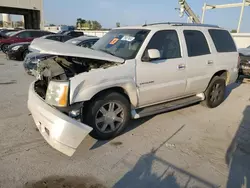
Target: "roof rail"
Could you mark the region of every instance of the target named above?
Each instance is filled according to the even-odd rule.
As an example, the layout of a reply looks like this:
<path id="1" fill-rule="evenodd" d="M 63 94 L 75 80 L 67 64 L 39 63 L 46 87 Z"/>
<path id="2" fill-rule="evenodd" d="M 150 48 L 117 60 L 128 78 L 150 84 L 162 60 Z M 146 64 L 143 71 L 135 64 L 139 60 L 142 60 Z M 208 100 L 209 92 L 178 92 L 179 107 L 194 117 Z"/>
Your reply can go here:
<path id="1" fill-rule="evenodd" d="M 166 24 L 176 26 L 192 26 L 205 27 L 209 27 L 218 28 L 220 27 L 216 25 L 204 24 L 194 23 L 190 23 L 174 22 L 160 22 L 160 23 L 144 24 L 143 27 L 157 25 L 162 25 Z"/>

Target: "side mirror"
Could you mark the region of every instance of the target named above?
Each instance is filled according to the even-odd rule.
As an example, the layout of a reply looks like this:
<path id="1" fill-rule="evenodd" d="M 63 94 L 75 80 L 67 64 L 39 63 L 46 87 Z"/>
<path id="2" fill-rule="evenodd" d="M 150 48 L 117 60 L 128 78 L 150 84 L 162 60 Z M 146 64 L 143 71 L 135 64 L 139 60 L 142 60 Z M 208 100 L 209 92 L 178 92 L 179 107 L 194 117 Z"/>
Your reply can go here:
<path id="1" fill-rule="evenodd" d="M 148 52 L 148 56 L 150 60 L 155 60 L 160 58 L 160 53 L 158 49 L 149 49 Z"/>

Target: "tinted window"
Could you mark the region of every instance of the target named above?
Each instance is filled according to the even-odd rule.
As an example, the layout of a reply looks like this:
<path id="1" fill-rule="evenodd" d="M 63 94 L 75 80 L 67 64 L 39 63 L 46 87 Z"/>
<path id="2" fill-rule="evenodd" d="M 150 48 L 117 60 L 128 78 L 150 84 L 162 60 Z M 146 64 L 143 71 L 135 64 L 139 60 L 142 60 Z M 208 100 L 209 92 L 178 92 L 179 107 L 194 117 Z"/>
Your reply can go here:
<path id="1" fill-rule="evenodd" d="M 83 47 L 90 48 L 95 44 L 97 40 L 88 40 L 90 41 L 86 41 L 79 44 L 79 46 Z"/>
<path id="2" fill-rule="evenodd" d="M 45 38 L 50 40 L 61 41 L 61 37 L 59 36 L 52 36 L 54 35 L 50 36 L 45 37 Z"/>
<path id="3" fill-rule="evenodd" d="M 156 33 L 154 35 L 150 41 L 145 52 L 146 53 L 148 49 L 158 49 L 160 53 L 161 57 L 161 59 L 167 59 L 180 58 L 181 56 L 180 46 L 178 36 L 176 31 L 172 30 L 165 30 L 163 31 L 159 31 Z M 145 54 L 146 56 L 148 55 L 146 54 Z"/>
<path id="4" fill-rule="evenodd" d="M 210 54 L 210 52 L 207 41 L 203 33 L 199 31 L 191 30 L 185 30 L 184 33 L 185 38 L 188 52 L 188 56 L 190 57 L 203 55 Z"/>
<path id="5" fill-rule="evenodd" d="M 210 29 L 209 32 L 212 39 L 218 52 L 234 52 L 236 51 L 236 47 L 232 38 L 228 31 L 222 30 L 220 30 Z"/>
<path id="6" fill-rule="evenodd" d="M 32 38 L 33 36 L 35 38 L 43 36 L 45 34 L 43 32 L 39 31 L 31 31 Z"/>
<path id="7" fill-rule="evenodd" d="M 61 36 L 62 40 L 61 38 L 62 42 L 64 42 L 70 40 L 72 37 L 65 35 L 66 36 Z"/>
<path id="8" fill-rule="evenodd" d="M 25 31 L 18 33 L 16 36 L 20 38 L 28 38 L 32 37 L 31 32 L 29 31 Z"/>

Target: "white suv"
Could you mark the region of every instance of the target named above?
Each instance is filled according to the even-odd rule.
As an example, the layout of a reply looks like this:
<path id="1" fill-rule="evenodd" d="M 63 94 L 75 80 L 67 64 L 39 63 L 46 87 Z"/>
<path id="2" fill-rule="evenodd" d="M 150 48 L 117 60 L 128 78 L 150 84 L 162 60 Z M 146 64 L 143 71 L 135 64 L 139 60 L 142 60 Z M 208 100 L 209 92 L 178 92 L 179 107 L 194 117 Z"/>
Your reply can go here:
<path id="1" fill-rule="evenodd" d="M 89 134 L 98 139 L 109 139 L 120 134 L 128 124 L 129 120 L 175 109 L 193 103 L 200 102 L 210 108 L 216 107 L 223 102 L 226 86 L 236 81 L 238 74 L 238 55 L 235 44 L 229 32 L 216 26 L 211 25 L 176 23 L 161 23 L 141 26 L 119 28 L 112 30 L 103 37 L 90 49 L 86 49 L 43 39 L 39 42 L 33 44 L 32 48 L 36 49 L 43 53 L 42 58 L 37 57 L 38 62 L 36 73 L 38 80 L 31 84 L 29 92 L 28 106 L 41 133 L 51 146 L 64 153 L 71 156 L 84 138 Z M 47 58 L 43 55 L 48 54 Z"/>

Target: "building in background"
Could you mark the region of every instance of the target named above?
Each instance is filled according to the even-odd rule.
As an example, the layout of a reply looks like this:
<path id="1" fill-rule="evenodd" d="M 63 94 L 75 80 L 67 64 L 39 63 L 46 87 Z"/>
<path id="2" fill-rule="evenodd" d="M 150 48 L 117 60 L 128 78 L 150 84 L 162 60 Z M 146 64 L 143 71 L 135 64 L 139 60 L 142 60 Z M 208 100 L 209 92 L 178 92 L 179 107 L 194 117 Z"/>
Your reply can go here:
<path id="1" fill-rule="evenodd" d="M 0 0 L 0 13 L 1 13 L 5 14 L 3 16 L 6 21 L 7 24 L 12 24 L 10 14 L 23 15 L 24 23 L 24 27 L 27 29 L 38 29 L 43 28 L 43 0 Z"/>

